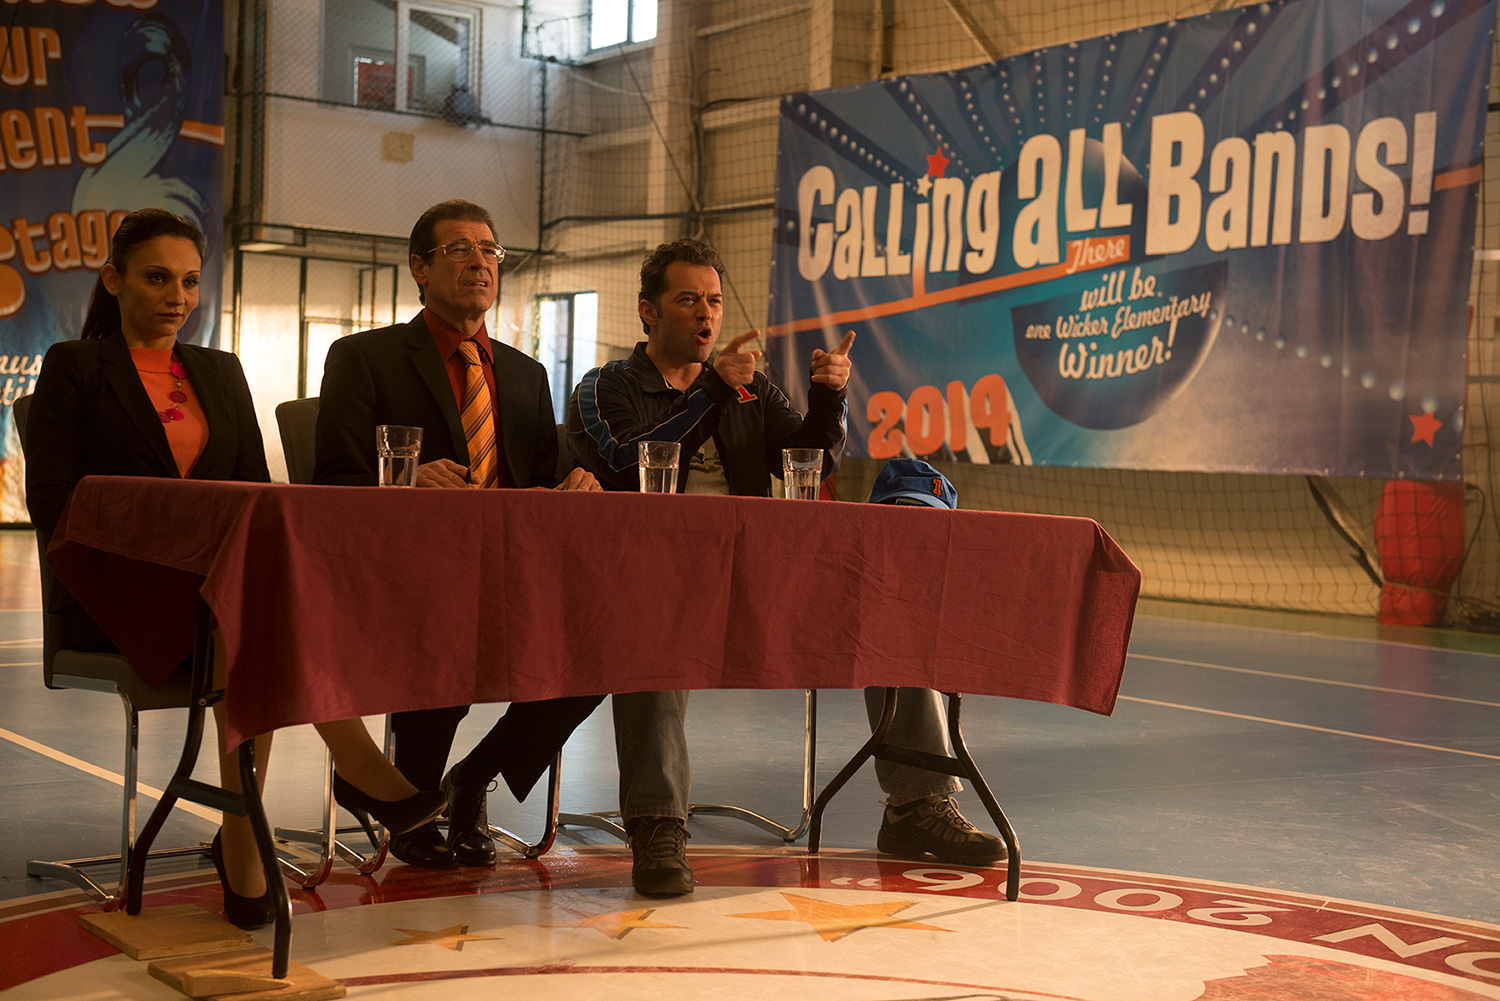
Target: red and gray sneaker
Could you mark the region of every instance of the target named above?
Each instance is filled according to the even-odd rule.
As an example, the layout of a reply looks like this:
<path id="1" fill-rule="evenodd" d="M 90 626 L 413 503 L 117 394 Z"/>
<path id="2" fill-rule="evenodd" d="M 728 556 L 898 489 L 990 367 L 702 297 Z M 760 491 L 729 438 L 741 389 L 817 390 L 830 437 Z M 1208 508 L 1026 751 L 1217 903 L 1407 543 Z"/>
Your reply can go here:
<path id="1" fill-rule="evenodd" d="M 877 839 L 877 847 L 881 852 L 916 859 L 930 858 L 950 864 L 987 865 L 1004 859 L 1008 852 L 999 838 L 978 829 L 964 817 L 950 796 L 923 799 L 897 807 L 887 805 Z"/>

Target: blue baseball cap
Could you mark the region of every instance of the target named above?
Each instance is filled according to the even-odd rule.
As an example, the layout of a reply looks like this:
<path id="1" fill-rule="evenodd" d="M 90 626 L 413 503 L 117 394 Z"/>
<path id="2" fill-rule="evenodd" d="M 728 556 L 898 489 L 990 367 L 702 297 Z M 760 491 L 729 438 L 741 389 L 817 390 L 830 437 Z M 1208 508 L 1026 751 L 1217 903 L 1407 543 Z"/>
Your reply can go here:
<path id="1" fill-rule="evenodd" d="M 956 509 L 957 499 L 956 489 L 946 477 L 930 464 L 920 459 L 898 457 L 888 461 L 877 474 L 870 498 L 871 503 L 892 504 L 904 500 L 942 508 Z"/>

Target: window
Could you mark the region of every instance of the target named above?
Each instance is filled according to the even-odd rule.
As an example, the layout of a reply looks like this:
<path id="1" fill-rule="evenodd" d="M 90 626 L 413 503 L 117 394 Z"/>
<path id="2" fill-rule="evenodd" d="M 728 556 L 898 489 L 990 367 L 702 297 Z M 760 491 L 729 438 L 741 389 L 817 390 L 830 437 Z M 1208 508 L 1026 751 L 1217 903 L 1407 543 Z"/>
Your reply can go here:
<path id="1" fill-rule="evenodd" d="M 590 49 L 600 49 L 614 45 L 647 41 L 655 37 L 657 26 L 657 0 L 590 0 Z"/>
<path id="2" fill-rule="evenodd" d="M 445 115 L 458 108 L 467 121 L 477 117 L 478 41 L 480 14 L 476 8 L 433 0 L 324 0 L 324 99 L 371 108 Z"/>
<path id="3" fill-rule="evenodd" d="M 583 375 L 596 364 L 597 343 L 598 294 L 594 292 L 540 296 L 534 302 L 534 318 L 537 333 L 536 356 L 549 373 L 549 382 L 557 424 L 565 422 L 566 408 L 574 386 Z"/>

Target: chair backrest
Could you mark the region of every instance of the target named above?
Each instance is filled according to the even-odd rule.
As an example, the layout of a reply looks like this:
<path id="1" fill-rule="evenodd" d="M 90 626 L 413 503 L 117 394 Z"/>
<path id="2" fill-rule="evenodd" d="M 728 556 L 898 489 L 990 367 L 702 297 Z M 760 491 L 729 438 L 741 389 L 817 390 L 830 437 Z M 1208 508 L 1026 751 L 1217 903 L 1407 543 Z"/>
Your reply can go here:
<path id="1" fill-rule="evenodd" d="M 43 607 L 43 659 L 44 681 L 49 688 L 54 687 L 51 677 L 58 630 L 54 628 L 56 618 L 46 610 L 47 596 L 52 591 L 53 577 L 46 556 L 49 540 L 48 535 L 38 528 L 36 532 Z M 24 460 L 27 450 L 27 427 L 32 394 L 27 394 L 13 401 L 13 413 Z"/>
<path id="2" fill-rule="evenodd" d="M 287 467 L 289 482 L 296 484 L 308 484 L 312 482 L 315 469 L 316 449 L 316 427 L 319 408 L 319 397 L 312 397 L 284 402 L 275 407 L 275 412 Z"/>
<path id="3" fill-rule="evenodd" d="M 557 424 L 556 429 L 558 444 L 558 457 L 555 472 L 555 478 L 559 483 L 576 465 L 571 456 L 566 435 L 566 424 Z"/>
<path id="4" fill-rule="evenodd" d="M 31 393 L 15 399 L 12 405 L 14 417 L 17 426 L 18 434 L 24 456 L 26 441 L 26 428 L 32 397 Z"/>

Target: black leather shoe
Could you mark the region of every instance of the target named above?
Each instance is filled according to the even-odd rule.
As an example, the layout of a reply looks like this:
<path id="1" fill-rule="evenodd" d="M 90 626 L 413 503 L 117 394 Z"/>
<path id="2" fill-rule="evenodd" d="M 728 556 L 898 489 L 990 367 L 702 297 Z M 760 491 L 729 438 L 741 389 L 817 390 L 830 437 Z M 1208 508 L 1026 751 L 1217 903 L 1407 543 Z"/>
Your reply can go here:
<path id="1" fill-rule="evenodd" d="M 496 859 L 496 852 L 487 824 L 487 799 L 488 783 L 477 785 L 459 785 L 455 779 L 454 770 L 450 769 L 440 785 L 448 800 L 449 829 L 447 843 L 461 866 L 494 866 Z"/>
<path id="2" fill-rule="evenodd" d="M 447 869 L 456 867 L 458 863 L 453 852 L 435 822 L 429 822 L 403 834 L 390 837 L 389 852 L 402 862 L 421 867 L 433 869 Z"/>

